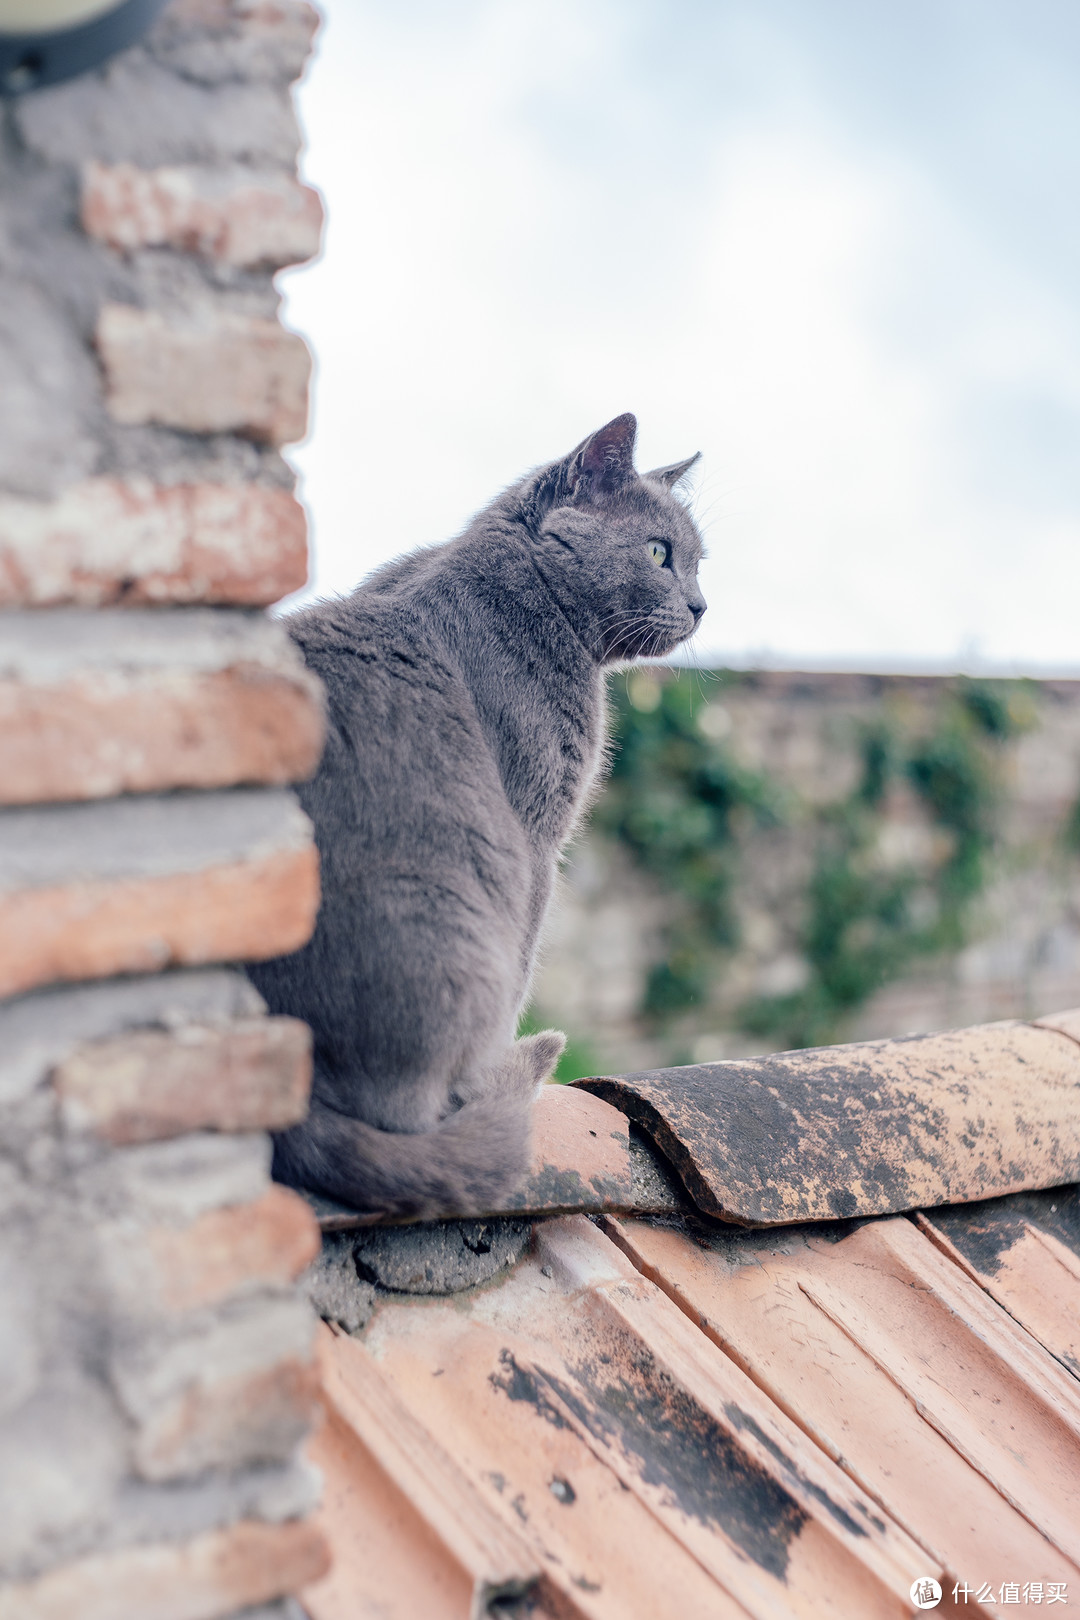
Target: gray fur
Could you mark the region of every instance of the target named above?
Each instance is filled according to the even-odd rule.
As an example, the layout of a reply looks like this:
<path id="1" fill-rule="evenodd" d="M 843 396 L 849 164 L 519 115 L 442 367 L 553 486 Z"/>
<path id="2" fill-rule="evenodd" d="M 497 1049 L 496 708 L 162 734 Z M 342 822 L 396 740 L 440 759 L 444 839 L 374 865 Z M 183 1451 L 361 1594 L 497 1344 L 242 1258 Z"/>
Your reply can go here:
<path id="1" fill-rule="evenodd" d="M 514 1042 L 559 856 L 585 807 L 602 759 L 604 666 L 667 653 L 692 633 L 705 606 L 695 581 L 702 547 L 693 520 L 670 491 L 689 463 L 640 477 L 633 471 L 634 418 L 626 414 L 599 430 L 563 460 L 540 469 L 503 493 L 452 542 L 420 551 L 381 569 L 347 598 L 319 604 L 285 621 L 307 662 L 327 686 L 331 721 L 319 774 L 299 793 L 314 825 L 322 863 L 323 900 L 313 940 L 298 953 L 248 969 L 273 1011 L 303 1016 L 314 1029 L 316 1069 L 310 1118 L 276 1139 L 274 1175 L 371 1211 L 418 1217 L 484 1211 L 520 1183 L 528 1167 L 531 1102 L 560 1055 L 564 1037 L 550 1031 Z M 663 567 L 650 558 L 650 540 L 671 548 Z"/>

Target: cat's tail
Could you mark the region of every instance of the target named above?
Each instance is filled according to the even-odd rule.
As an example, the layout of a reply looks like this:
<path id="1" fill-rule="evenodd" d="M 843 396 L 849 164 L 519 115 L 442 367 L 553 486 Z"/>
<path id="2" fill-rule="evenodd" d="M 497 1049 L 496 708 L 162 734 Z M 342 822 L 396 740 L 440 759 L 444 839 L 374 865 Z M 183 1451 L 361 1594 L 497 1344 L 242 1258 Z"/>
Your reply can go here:
<path id="1" fill-rule="evenodd" d="M 551 1030 L 516 1040 L 499 1072 L 498 1087 L 461 1107 L 428 1132 L 404 1133 L 380 1130 L 314 1100 L 307 1120 L 274 1138 L 274 1179 L 327 1195 L 373 1215 L 428 1219 L 444 1216 L 489 1213 L 524 1180 L 530 1161 L 532 1108 L 539 1085 L 549 1077 L 563 1049 L 566 1038 Z"/>

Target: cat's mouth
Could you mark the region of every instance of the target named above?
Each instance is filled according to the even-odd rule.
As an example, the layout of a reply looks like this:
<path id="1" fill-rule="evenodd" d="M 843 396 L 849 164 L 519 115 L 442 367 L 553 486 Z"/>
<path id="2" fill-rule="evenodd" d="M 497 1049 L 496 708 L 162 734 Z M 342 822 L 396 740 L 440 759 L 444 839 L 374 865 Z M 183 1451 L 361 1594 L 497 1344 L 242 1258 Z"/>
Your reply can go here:
<path id="1" fill-rule="evenodd" d="M 650 619 L 613 639 L 606 654 L 608 660 L 660 658 L 665 656 L 690 638 L 700 624 L 700 617 L 687 609 L 675 624 L 669 611 Z"/>

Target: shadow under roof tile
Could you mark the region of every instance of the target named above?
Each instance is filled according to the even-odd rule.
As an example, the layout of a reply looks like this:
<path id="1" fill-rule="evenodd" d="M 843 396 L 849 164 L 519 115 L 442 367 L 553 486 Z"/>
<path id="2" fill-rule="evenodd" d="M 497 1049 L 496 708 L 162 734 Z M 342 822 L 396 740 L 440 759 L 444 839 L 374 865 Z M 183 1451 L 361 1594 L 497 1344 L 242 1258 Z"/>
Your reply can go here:
<path id="1" fill-rule="evenodd" d="M 1021 1194 L 986 1203 L 920 1213 L 916 1218 L 922 1232 L 1069 1370 L 1080 1379 L 1080 1189 L 1074 1186 Z"/>

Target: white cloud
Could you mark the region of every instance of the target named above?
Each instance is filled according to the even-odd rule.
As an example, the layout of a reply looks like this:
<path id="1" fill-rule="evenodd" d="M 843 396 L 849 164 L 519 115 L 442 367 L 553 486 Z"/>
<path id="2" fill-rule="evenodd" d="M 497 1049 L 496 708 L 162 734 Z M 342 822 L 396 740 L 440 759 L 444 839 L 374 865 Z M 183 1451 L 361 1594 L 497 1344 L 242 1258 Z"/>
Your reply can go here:
<path id="1" fill-rule="evenodd" d="M 296 452 L 314 519 L 318 592 L 346 589 L 387 556 L 451 534 L 503 484 L 627 407 L 640 414 L 642 466 L 703 449 L 706 470 L 697 505 L 708 526 L 704 655 L 882 663 L 904 658 L 946 665 L 968 647 L 997 662 L 1080 664 L 1072 601 L 1080 584 L 1080 488 L 1063 451 L 1054 464 L 1041 421 L 1058 421 L 1064 441 L 1080 422 L 1080 320 L 1030 258 L 1008 252 L 918 153 L 868 137 L 821 97 L 798 44 L 731 16 L 725 68 L 744 92 L 714 104 L 696 88 L 650 75 L 642 30 L 650 6 L 475 0 L 449 11 L 330 0 L 325 46 L 302 94 L 311 176 L 327 193 L 331 223 L 323 263 L 287 278 L 290 319 L 312 339 L 320 363 L 314 436 Z"/>

